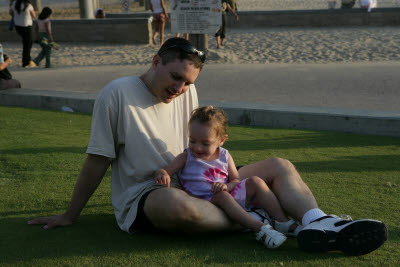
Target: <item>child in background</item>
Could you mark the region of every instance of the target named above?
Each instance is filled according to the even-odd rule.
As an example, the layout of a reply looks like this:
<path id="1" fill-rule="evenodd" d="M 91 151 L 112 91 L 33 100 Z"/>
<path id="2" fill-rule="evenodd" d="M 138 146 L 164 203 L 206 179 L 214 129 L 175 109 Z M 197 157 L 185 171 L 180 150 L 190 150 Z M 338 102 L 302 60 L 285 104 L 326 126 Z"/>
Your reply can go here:
<path id="1" fill-rule="evenodd" d="M 51 29 L 51 22 L 49 18 L 52 14 L 52 10 L 48 7 L 44 7 L 42 11 L 39 15 L 37 24 L 36 25 L 35 29 L 39 43 L 42 49 L 42 50 L 37 57 L 33 60 L 36 64 L 38 66 L 40 62 L 45 56 L 46 60 L 46 68 L 50 68 L 51 66 L 51 59 L 50 61 L 51 53 L 51 46 L 54 42 Z"/>
<path id="2" fill-rule="evenodd" d="M 301 227 L 293 220 L 287 218 L 279 203 L 278 199 L 261 178 L 254 176 L 240 181 L 238 172 L 231 156 L 226 149 L 221 147 L 227 139 L 227 119 L 225 113 L 220 109 L 209 106 L 204 106 L 193 111 L 189 124 L 189 147 L 175 158 L 170 164 L 163 169 L 158 170 L 156 174 L 155 183 L 170 186 L 170 175 L 179 171 L 179 176 L 182 187 L 190 195 L 208 200 L 223 209 L 232 220 L 257 233 L 257 240 L 261 241 L 269 248 L 277 248 L 287 239 L 284 234 L 296 236 Z M 268 212 L 274 220 L 275 227 L 278 231 L 274 230 L 268 222 L 264 223 L 254 218 L 247 211 L 250 207 L 260 206 Z"/>
<path id="3" fill-rule="evenodd" d="M 99 8 L 96 9 L 94 14 L 96 19 L 100 19 L 105 18 L 105 13 L 103 9 Z"/>

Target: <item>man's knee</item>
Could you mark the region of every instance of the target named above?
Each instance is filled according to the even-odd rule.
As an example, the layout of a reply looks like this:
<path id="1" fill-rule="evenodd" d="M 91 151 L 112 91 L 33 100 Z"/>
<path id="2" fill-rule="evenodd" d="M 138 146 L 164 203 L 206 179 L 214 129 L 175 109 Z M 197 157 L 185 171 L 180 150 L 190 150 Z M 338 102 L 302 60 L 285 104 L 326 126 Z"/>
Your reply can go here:
<path id="1" fill-rule="evenodd" d="M 158 228 L 165 229 L 171 229 L 177 228 L 178 230 L 180 226 L 200 220 L 200 214 L 191 201 L 186 201 L 189 196 L 183 190 L 172 188 L 164 188 L 153 191 L 146 200 L 144 207 L 144 211 L 149 220 Z"/>
<path id="2" fill-rule="evenodd" d="M 265 188 L 269 189 L 264 180 L 257 176 L 251 176 L 253 177 L 249 177 L 246 181 L 246 188 L 251 189 L 251 191 L 255 191 L 260 188 Z"/>
<path id="3" fill-rule="evenodd" d="M 290 174 L 295 172 L 296 174 L 297 172 L 297 171 L 295 167 L 289 160 L 277 157 L 275 157 L 270 159 L 269 158 L 270 163 L 275 171 L 275 176 L 279 177 L 280 176 Z"/>

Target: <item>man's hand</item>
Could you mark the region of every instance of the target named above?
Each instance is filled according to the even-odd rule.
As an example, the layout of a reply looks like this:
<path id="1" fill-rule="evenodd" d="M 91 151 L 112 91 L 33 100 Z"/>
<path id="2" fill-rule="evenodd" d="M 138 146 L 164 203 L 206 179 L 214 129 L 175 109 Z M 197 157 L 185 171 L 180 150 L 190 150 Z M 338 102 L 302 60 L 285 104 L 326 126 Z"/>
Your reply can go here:
<path id="1" fill-rule="evenodd" d="M 227 185 L 223 183 L 219 182 L 217 182 L 212 185 L 212 190 L 211 190 L 214 194 L 219 192 L 222 191 L 227 191 Z"/>
<path id="2" fill-rule="evenodd" d="M 36 225 L 37 224 L 44 224 L 43 230 L 44 229 L 51 229 L 60 226 L 67 226 L 72 224 L 72 219 L 70 218 L 64 213 L 64 214 L 57 215 L 46 217 L 41 217 L 35 218 L 29 221 L 28 220 L 28 224 Z"/>
<path id="3" fill-rule="evenodd" d="M 41 217 L 28 221 L 28 224 L 44 224 L 44 229 L 51 229 L 55 227 L 71 225 L 74 220 L 78 218 L 82 210 L 100 183 L 110 164 L 110 160 L 104 156 L 89 154 L 82 168 L 81 172 L 75 185 L 74 190 L 68 209 L 65 213 L 47 217 Z"/>
<path id="4" fill-rule="evenodd" d="M 161 170 L 157 171 L 155 180 L 155 184 L 163 184 L 167 186 L 165 187 L 170 187 L 170 179 L 171 181 L 169 174 L 163 169 L 159 169 Z"/>

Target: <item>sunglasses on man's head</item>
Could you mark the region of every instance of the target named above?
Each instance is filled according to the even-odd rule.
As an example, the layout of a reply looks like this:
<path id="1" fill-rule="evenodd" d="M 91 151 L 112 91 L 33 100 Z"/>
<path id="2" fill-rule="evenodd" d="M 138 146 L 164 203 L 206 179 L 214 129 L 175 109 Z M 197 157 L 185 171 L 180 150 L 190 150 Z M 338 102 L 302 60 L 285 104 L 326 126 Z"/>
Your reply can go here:
<path id="1" fill-rule="evenodd" d="M 166 45 L 161 48 L 158 52 L 157 54 L 160 55 L 167 50 L 176 48 L 181 50 L 187 53 L 188 54 L 195 54 L 201 61 L 203 64 L 205 61 L 206 57 L 204 52 L 196 49 L 196 48 L 189 44 L 173 44 L 169 45 Z"/>

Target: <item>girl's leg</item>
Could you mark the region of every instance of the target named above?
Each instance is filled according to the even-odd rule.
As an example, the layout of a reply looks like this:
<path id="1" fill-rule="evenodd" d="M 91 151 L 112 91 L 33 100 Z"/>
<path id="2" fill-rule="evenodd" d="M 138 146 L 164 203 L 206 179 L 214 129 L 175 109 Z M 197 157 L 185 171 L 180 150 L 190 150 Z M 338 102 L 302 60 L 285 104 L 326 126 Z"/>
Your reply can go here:
<path id="1" fill-rule="evenodd" d="M 266 183 L 260 178 L 256 176 L 252 176 L 246 180 L 246 203 L 250 203 L 254 200 L 258 202 L 261 207 L 271 215 L 273 219 L 280 222 L 284 222 L 289 221 L 289 218 L 287 217 L 274 193 L 270 190 Z"/>
<path id="2" fill-rule="evenodd" d="M 220 42 L 220 36 L 218 35 L 216 36 L 217 48 L 220 48 L 221 47 Z"/>
<path id="3" fill-rule="evenodd" d="M 45 50 L 44 49 L 44 53 L 46 60 L 46 66 L 44 67 L 49 68 L 51 67 L 51 54 L 52 50 L 50 46 L 47 46 Z"/>
<path id="4" fill-rule="evenodd" d="M 39 64 L 45 56 L 45 50 L 47 46 L 46 45 L 42 43 L 44 37 L 45 38 L 49 39 L 48 38 L 47 34 L 40 32 L 39 33 L 39 43 L 42 49 L 38 55 L 33 61 L 34 61 L 36 65 L 40 65 Z"/>
<path id="5" fill-rule="evenodd" d="M 222 17 L 222 24 L 220 30 L 220 36 L 221 40 L 220 42 L 220 46 L 224 46 L 225 39 L 226 35 L 226 29 L 227 19 L 226 14 L 223 14 Z"/>
<path id="6" fill-rule="evenodd" d="M 159 32 L 159 20 L 155 19 L 153 23 L 154 23 L 154 31 L 156 32 L 154 32 L 152 40 L 154 45 L 156 45 L 156 38 Z"/>
<path id="7" fill-rule="evenodd" d="M 249 228 L 255 232 L 259 232 L 261 228 L 264 224 L 254 218 L 242 208 L 230 194 L 226 191 L 221 191 L 214 195 L 211 201 L 213 203 L 225 211 L 226 214 L 234 221 L 238 223 L 247 228 Z"/>
<path id="8" fill-rule="evenodd" d="M 162 18 L 160 24 L 159 23 L 160 39 L 160 46 L 162 46 L 164 39 L 164 34 L 165 22 L 165 18 Z"/>
<path id="9" fill-rule="evenodd" d="M 34 61 L 36 65 L 40 65 L 39 64 L 44 57 L 45 54 L 43 46 L 41 44 L 42 49 L 38 55 L 33 61 Z"/>
<path id="10" fill-rule="evenodd" d="M 48 48 L 48 52 L 47 50 L 45 54 L 46 60 L 46 66 L 44 67 L 49 68 L 51 67 L 51 47 L 49 50 Z"/>

